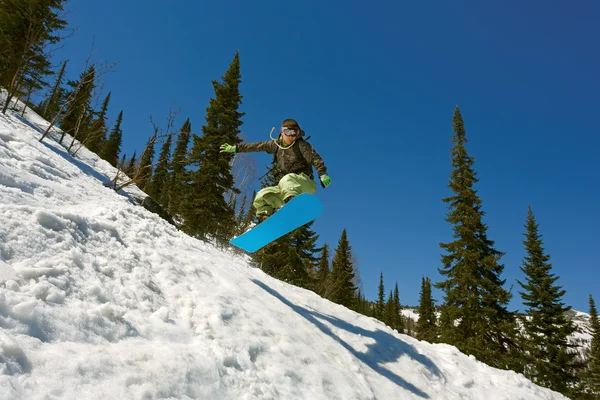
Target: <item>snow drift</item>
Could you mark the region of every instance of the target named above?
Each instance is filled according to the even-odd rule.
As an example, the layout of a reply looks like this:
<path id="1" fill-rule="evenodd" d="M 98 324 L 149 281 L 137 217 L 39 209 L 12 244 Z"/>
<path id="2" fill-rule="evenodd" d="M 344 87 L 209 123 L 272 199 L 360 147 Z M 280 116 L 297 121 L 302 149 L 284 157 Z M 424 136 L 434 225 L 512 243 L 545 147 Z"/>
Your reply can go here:
<path id="1" fill-rule="evenodd" d="M 118 194 L 102 185 L 115 176 L 114 168 L 83 148 L 74 159 L 53 138 L 38 142 L 47 123 L 30 111 L 24 119 L 16 115 L 0 116 L 0 399 L 460 399 L 565 399 L 559 394 L 535 385 L 518 373 L 491 368 L 447 345 L 432 345 L 398 333 L 381 323 L 320 298 L 311 292 L 277 281 L 249 265 L 247 257 L 237 255 L 189 237 L 133 202 L 130 195 L 144 195 L 134 187 Z"/>

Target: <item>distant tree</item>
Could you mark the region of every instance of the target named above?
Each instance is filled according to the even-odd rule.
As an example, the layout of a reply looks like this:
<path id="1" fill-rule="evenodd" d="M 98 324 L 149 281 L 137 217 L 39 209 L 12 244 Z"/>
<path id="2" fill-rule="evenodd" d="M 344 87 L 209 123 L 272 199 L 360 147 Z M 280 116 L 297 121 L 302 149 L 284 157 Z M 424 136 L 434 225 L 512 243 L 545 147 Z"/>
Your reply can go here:
<path id="1" fill-rule="evenodd" d="M 123 111 L 121 110 L 117 118 L 115 125 L 112 130 L 100 153 L 100 157 L 107 161 L 116 168 L 122 142 L 122 132 L 121 127 L 123 116 Z M 125 160 L 123 160 L 123 164 L 125 164 Z"/>
<path id="2" fill-rule="evenodd" d="M 478 180 L 473 168 L 474 160 L 468 153 L 465 146 L 467 141 L 463 120 L 459 108 L 456 107 L 453 118 L 453 129 L 455 133 L 452 139 L 454 144 L 451 152 L 453 169 L 449 185 L 454 195 L 443 200 L 449 208 L 446 220 L 453 225 L 454 241 L 440 244 L 441 248 L 447 252 L 442 258 L 443 268 L 438 270 L 445 279 L 435 285 L 446 293 L 444 308 L 448 321 L 457 321 L 447 325 L 442 332 L 442 341 L 454 345 L 464 353 L 476 356 L 478 360 L 498 368 L 509 368 L 513 356 L 510 351 L 513 347 L 512 339 L 515 333 L 514 315 L 506 309 L 512 294 L 503 288 L 505 281 L 500 278 L 505 266 L 499 263 L 503 254 L 494 248 L 494 242 L 487 238 L 487 227 L 482 221 L 484 214 L 481 208 L 482 201 L 472 187 Z"/>
<path id="3" fill-rule="evenodd" d="M 126 166 L 124 171 L 126 175 L 130 176 L 130 177 L 134 175 L 137 168 L 137 164 L 136 153 L 134 150 L 134 153 L 132 157 L 126 162 Z"/>
<path id="4" fill-rule="evenodd" d="M 71 95 L 72 101 L 60 124 L 62 131 L 61 137 L 58 143 L 62 143 L 66 134 L 70 134 L 74 138 L 84 137 L 86 130 L 89 126 L 93 113 L 91 105 L 93 95 L 93 91 L 96 86 L 95 77 L 95 67 L 93 64 L 90 68 L 82 73 L 78 81 L 69 81 L 69 84 L 72 88 Z"/>
<path id="5" fill-rule="evenodd" d="M 168 202 L 167 209 L 173 214 L 181 213 L 180 208 L 181 203 L 185 200 L 185 195 L 189 177 L 186 167 L 188 163 L 187 156 L 188 147 L 190 142 L 192 127 L 189 117 L 180 129 L 172 159 L 172 170 L 170 174 L 170 181 L 168 193 Z"/>
<path id="6" fill-rule="evenodd" d="M 391 328 L 395 328 L 397 323 L 395 316 L 395 308 L 393 295 L 393 291 L 390 291 L 387 302 L 385 303 L 382 321 Z"/>
<path id="7" fill-rule="evenodd" d="M 59 112 L 60 105 L 64 100 L 66 95 L 66 91 L 62 86 L 67 63 L 68 63 L 68 60 L 64 61 L 58 74 L 55 82 L 52 88 L 48 98 L 43 101 L 38 108 L 39 114 L 44 118 L 49 120 L 50 119 Z"/>
<path id="8" fill-rule="evenodd" d="M 417 339 L 426 341 L 432 343 L 436 342 L 438 337 L 437 318 L 435 312 L 435 306 L 431 291 L 431 282 L 429 278 L 422 277 L 422 282 L 419 303 L 419 317 L 416 328 L 416 335 Z"/>
<path id="9" fill-rule="evenodd" d="M 376 318 L 383 321 L 384 319 L 385 295 L 383 278 L 383 274 L 384 273 L 380 272 L 380 282 L 378 288 L 378 300 L 375 307 L 374 314 L 375 318 Z"/>
<path id="10" fill-rule="evenodd" d="M 225 242 L 230 239 L 235 230 L 235 212 L 225 199 L 225 195 L 228 191 L 235 190 L 233 176 L 231 172 L 231 154 L 220 154 L 220 145 L 224 143 L 235 145 L 241 143 L 240 132 L 241 118 L 244 114 L 238 111 L 241 104 L 242 97 L 239 90 L 241 79 L 239 53 L 237 53 L 223 77 L 223 83 L 213 82 L 215 93 L 215 98 L 210 100 L 210 104 L 207 109 L 206 124 L 202 127 L 203 137 L 193 135 L 193 145 L 188 160 L 195 169 L 190 171 L 191 185 L 187 188 L 188 194 L 185 205 L 182 209 L 185 222 L 183 228 L 188 233 L 204 238 L 212 237 L 221 242 Z"/>
<path id="11" fill-rule="evenodd" d="M 402 313 L 402 307 L 400 301 L 398 286 L 397 281 L 396 283 L 393 295 L 393 313 L 394 311 L 392 323 L 394 324 L 393 327 L 395 329 L 400 333 L 404 333 L 405 320 Z"/>
<path id="12" fill-rule="evenodd" d="M 5 114 L 13 97 L 17 97 L 28 91 L 21 90 L 28 85 L 46 85 L 42 81 L 43 77 L 51 74 L 49 46 L 58 43 L 61 38 L 55 33 L 62 30 L 67 26 L 67 22 L 61 18 L 60 14 L 63 10 L 66 0 L 2 0 L 0 4 L 0 54 L 0 85 L 8 91 L 8 96 L 2 110 Z"/>
<path id="13" fill-rule="evenodd" d="M 356 311 L 361 314 L 371 317 L 372 315 L 372 308 L 370 303 L 361 292 L 360 288 L 357 291 L 356 302 L 357 306 L 356 307 Z"/>
<path id="14" fill-rule="evenodd" d="M 329 251 L 329 245 L 325 244 L 321 251 L 321 256 L 318 263 L 317 280 L 316 293 L 324 298 L 328 299 L 330 295 L 330 272 L 331 274 L 329 259 L 330 258 Z"/>
<path id="15" fill-rule="evenodd" d="M 153 161 L 155 154 L 155 143 L 156 145 L 158 131 L 156 127 L 155 128 L 153 136 L 151 136 L 146 145 L 145 150 L 140 158 L 139 165 L 138 164 L 136 175 L 140 177 L 136 182 L 137 186 L 142 190 L 145 190 L 152 176 L 153 168 Z"/>
<path id="16" fill-rule="evenodd" d="M 337 303 L 352 309 L 355 307 L 356 289 L 353 282 L 354 276 L 354 267 L 351 247 L 347 237 L 347 231 L 344 229 L 335 251 L 332 263 L 332 279 L 333 287 L 332 300 Z"/>
<path id="17" fill-rule="evenodd" d="M 170 169 L 170 156 L 172 141 L 172 135 L 168 135 L 167 139 L 163 144 L 155 169 L 147 189 L 147 193 L 160 204 L 164 205 L 167 200 L 166 194 Z"/>
<path id="18" fill-rule="evenodd" d="M 82 138 L 83 142 L 90 151 L 99 154 L 102 150 L 107 140 L 107 136 L 108 130 L 107 125 L 107 117 L 108 107 L 111 95 L 110 91 L 103 101 L 100 111 L 98 113 L 94 113 L 95 117 L 90 124 L 90 128 L 85 138 Z"/>
<path id="19" fill-rule="evenodd" d="M 525 284 L 518 280 L 519 285 L 525 290 L 520 293 L 526 308 L 525 312 L 526 318 L 522 319 L 524 334 L 521 340 L 521 344 L 524 350 L 525 364 L 524 374 L 535 383 L 567 395 L 576 380 L 573 370 L 577 353 L 573 349 L 573 345 L 569 343 L 569 337 L 576 331 L 576 327 L 566 314 L 572 308 L 564 305 L 561 298 L 567 292 L 555 284 L 559 277 L 551 273 L 552 266 L 549 262 L 550 256 L 544 253 L 542 237 L 530 206 L 528 210 L 524 245 L 527 253 L 521 268 L 526 278 Z"/>
<path id="20" fill-rule="evenodd" d="M 589 299 L 589 309 L 590 317 L 589 321 L 590 333 L 592 336 L 591 345 L 587 355 L 586 368 L 583 375 L 584 391 L 585 395 L 583 397 L 587 399 L 600 399 L 600 321 L 593 297 L 590 294 Z"/>

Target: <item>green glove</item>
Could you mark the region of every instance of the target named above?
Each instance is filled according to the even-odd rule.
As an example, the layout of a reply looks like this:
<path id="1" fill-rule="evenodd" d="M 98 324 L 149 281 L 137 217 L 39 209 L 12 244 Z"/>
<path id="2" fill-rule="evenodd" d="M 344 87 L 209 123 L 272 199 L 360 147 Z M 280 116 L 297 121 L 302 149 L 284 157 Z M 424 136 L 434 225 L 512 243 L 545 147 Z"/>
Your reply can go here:
<path id="1" fill-rule="evenodd" d="M 319 177 L 324 187 L 328 187 L 331 183 L 331 178 L 327 175 L 323 175 Z"/>
<path id="2" fill-rule="evenodd" d="M 230 153 L 236 153 L 236 146 L 232 146 L 228 144 L 224 144 L 220 146 L 220 152 L 223 153 L 223 152 Z"/>

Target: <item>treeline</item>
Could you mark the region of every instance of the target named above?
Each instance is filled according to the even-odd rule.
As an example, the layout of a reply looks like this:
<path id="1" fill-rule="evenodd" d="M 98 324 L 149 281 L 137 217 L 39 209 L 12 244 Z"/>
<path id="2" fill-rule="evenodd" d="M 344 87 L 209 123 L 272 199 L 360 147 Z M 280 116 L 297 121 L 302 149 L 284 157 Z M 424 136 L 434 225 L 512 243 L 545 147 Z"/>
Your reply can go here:
<path id="1" fill-rule="evenodd" d="M 346 229 L 342 231 L 340 238 L 332 253 L 329 245 L 317 247 L 318 235 L 310 223 L 285 236 L 253 255 L 255 264 L 271 276 L 313 291 L 327 299 L 382 321 L 400 333 L 414 334 L 418 339 L 449 344 L 491 366 L 520 372 L 536 383 L 574 398 L 589 399 L 600 398 L 600 327 L 594 301 L 590 295 L 590 323 L 593 340 L 589 351 L 581 355 L 569 338 L 577 329 L 567 315 L 571 309 L 561 300 L 565 293 L 552 270 L 532 208 L 528 209 L 523 242 L 526 254 L 521 267 L 520 295 L 526 308 L 521 315 L 507 309 L 512 293 L 504 288 L 502 254 L 488 237 L 481 200 L 473 186 L 478 182 L 473 158 L 468 154 L 466 132 L 460 110 L 456 107 L 453 118 L 452 171 L 449 184 L 452 195 L 442 200 L 448 205 L 447 220 L 453 227 L 453 241 L 440 244 L 443 251 L 440 281 L 433 284 L 427 276 L 422 278 L 418 323 L 403 317 L 398 286 L 386 293 L 381 273 L 377 301 L 368 301 L 360 289 L 359 272 Z M 118 191 L 134 183 L 146 192 L 159 213 L 190 235 L 225 246 L 231 238 L 247 229 L 255 219 L 251 205 L 254 195 L 241 188 L 250 175 L 248 165 L 240 164 L 232 154 L 221 154 L 219 146 L 224 143 L 239 145 L 243 113 L 238 110 L 242 102 L 240 58 L 237 52 L 220 81 L 213 81 L 214 97 L 210 99 L 200 134 L 194 132 L 189 118 L 175 130 L 175 116 L 170 114 L 166 129 L 162 129 L 152 121 L 152 132 L 143 150 L 129 157 L 121 154 L 123 110 L 110 130 L 107 124 L 111 93 L 102 97 L 98 91 L 100 76 L 109 69 L 88 61 L 78 80 L 65 82 L 66 60 L 54 69 L 51 63 L 51 47 L 61 41 L 59 34 L 67 25 L 60 15 L 66 0 L 5 0 L 0 3 L 0 84 L 8 92 L 1 111 L 6 113 L 17 98 L 51 122 L 39 140 L 47 138 L 55 125 L 62 129 L 55 138 L 75 155 L 83 145 L 119 169 L 116 175 L 107 185 Z M 432 296 L 432 285 L 444 293 L 438 306 Z M 276 183 L 269 172 L 262 182 L 263 187 Z M 33 105 L 31 97 L 41 93 L 41 100 Z M 102 99 L 99 107 L 93 106 L 97 99 Z M 63 143 L 68 134 L 69 142 Z"/>

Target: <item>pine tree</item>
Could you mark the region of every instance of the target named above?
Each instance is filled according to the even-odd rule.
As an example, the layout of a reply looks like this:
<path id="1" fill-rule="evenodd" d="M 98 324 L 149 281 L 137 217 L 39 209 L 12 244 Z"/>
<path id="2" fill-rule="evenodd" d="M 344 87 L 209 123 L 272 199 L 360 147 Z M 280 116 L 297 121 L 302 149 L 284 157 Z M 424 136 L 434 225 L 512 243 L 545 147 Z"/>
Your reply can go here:
<path id="1" fill-rule="evenodd" d="M 130 160 L 127 162 L 125 172 L 127 176 L 132 177 L 134 176 L 137 168 L 136 166 L 137 164 L 136 153 L 134 150 L 134 153 Z"/>
<path id="2" fill-rule="evenodd" d="M 147 194 L 163 206 L 168 199 L 165 195 L 167 188 L 169 171 L 170 169 L 170 156 L 172 141 L 172 135 L 169 134 L 166 141 L 164 143 L 159 154 L 159 158 L 154 169 L 154 172 L 150 181 L 147 187 Z"/>
<path id="3" fill-rule="evenodd" d="M 85 137 L 80 140 L 84 140 L 87 148 L 93 152 L 99 154 L 103 148 L 107 140 L 107 135 L 108 129 L 106 125 L 107 113 L 111 95 L 110 91 L 102 103 L 100 111 L 96 113 L 96 118 L 92 122 L 89 131 Z"/>
<path id="4" fill-rule="evenodd" d="M 62 86 L 66 67 L 68 60 L 64 61 L 58 74 L 57 78 L 48 98 L 42 103 L 38 110 L 41 116 L 48 120 L 52 119 L 59 111 L 60 105 L 65 99 L 66 92 Z"/>
<path id="5" fill-rule="evenodd" d="M 191 183 L 183 212 L 185 221 L 184 230 L 191 234 L 197 235 L 204 238 L 211 236 L 220 241 L 225 241 L 229 239 L 235 230 L 234 211 L 227 203 L 224 195 L 229 191 L 239 192 L 234 187 L 234 181 L 230 166 L 231 154 L 220 154 L 220 145 L 224 143 L 236 145 L 242 142 L 239 136 L 240 130 L 242 113 L 238 112 L 242 97 L 239 90 L 241 80 L 239 52 L 234 58 L 223 78 L 223 83 L 213 82 L 215 93 L 215 98 L 210 100 L 210 104 L 207 109 L 206 124 L 202 127 L 203 137 L 194 136 L 193 145 L 189 158 L 189 163 L 198 169 L 191 172 Z"/>
<path id="6" fill-rule="evenodd" d="M 189 179 L 189 174 L 186 169 L 188 162 L 187 158 L 188 148 L 190 141 L 192 128 L 189 117 L 180 129 L 173 154 L 171 164 L 171 171 L 168 178 L 169 184 L 168 193 L 168 197 L 166 206 L 171 214 L 180 214 L 180 206 L 185 200 Z"/>
<path id="7" fill-rule="evenodd" d="M 395 313 L 395 307 L 394 302 L 393 293 L 394 292 L 390 291 L 387 302 L 385 303 L 382 321 L 391 328 L 395 328 L 396 323 L 396 319 L 394 315 Z"/>
<path id="8" fill-rule="evenodd" d="M 329 298 L 330 292 L 330 276 L 329 253 L 329 246 L 325 243 L 321 251 L 321 256 L 318 263 L 317 281 L 316 292 L 318 294 L 324 298 Z"/>
<path id="9" fill-rule="evenodd" d="M 384 273 L 380 272 L 380 282 L 378 288 L 378 300 L 375 307 L 375 311 L 374 316 L 378 319 L 383 321 L 384 319 L 385 294 L 384 287 L 383 278 L 383 274 Z"/>
<path id="10" fill-rule="evenodd" d="M 405 321 L 402 312 L 402 307 L 400 302 L 398 284 L 396 281 L 393 298 L 394 308 L 394 313 L 393 328 L 397 330 L 400 334 L 404 332 Z"/>
<path id="11" fill-rule="evenodd" d="M 482 221 L 484 213 L 481 209 L 482 202 L 473 187 L 478 180 L 473 168 L 474 160 L 468 153 L 465 145 L 467 141 L 462 117 L 457 105 L 453 118 L 453 129 L 455 133 L 453 137 L 452 160 L 453 169 L 449 185 L 454 195 L 443 199 L 449 209 L 446 220 L 453 225 L 454 242 L 439 244 L 448 254 L 442 256 L 443 268 L 438 270 L 446 279 L 436 285 L 445 292 L 445 303 L 444 307 L 448 320 L 457 322 L 456 326 L 451 322 L 442 333 L 442 340 L 455 346 L 464 353 L 474 355 L 479 360 L 497 368 L 507 368 L 512 358 L 509 352 L 514 334 L 514 316 L 506 308 L 511 294 L 503 288 L 505 281 L 500 278 L 504 268 L 500 261 L 502 253 L 493 248 L 494 242 L 487 238 L 487 227 Z"/>
<path id="12" fill-rule="evenodd" d="M 521 269 L 526 277 L 526 283 L 518 282 L 525 292 L 520 292 L 523 302 L 526 307 L 525 313 L 527 318 L 522 319 L 524 333 L 521 344 L 525 352 L 524 356 L 526 361 L 524 374 L 535 383 L 560 392 L 566 395 L 575 382 L 573 371 L 576 354 L 569 342 L 569 338 L 576 330 L 575 326 L 566 314 L 572 308 L 563 304 L 561 298 L 567 292 L 555 284 L 559 277 L 551 273 L 552 266 L 549 262 L 550 256 L 544 253 L 542 238 L 531 207 L 528 208 L 525 239 L 524 243 L 527 255 L 524 259 Z"/>
<path id="13" fill-rule="evenodd" d="M 33 84 L 38 84 L 42 81 L 43 77 L 51 74 L 48 46 L 60 42 L 60 37 L 55 34 L 65 28 L 67 23 L 58 15 L 62 12 L 65 0 L 2 0 L 0 4 L 0 63 L 0 85 L 8 90 L 8 96 L 2 110 L 5 114 L 13 97 L 28 93 L 23 88 Z"/>
<path id="14" fill-rule="evenodd" d="M 592 336 L 591 345 L 587 355 L 586 364 L 586 370 L 583 376 L 584 387 L 586 398 L 592 399 L 596 399 L 600 398 L 600 321 L 593 297 L 590 294 L 589 298 L 590 318 L 589 323 L 590 329 L 590 333 Z"/>
<path id="15" fill-rule="evenodd" d="M 100 157 L 107 161 L 116 168 L 122 142 L 122 132 L 121 127 L 123 116 L 123 111 L 121 111 L 118 116 L 115 125 L 112 130 L 100 153 Z"/>
<path id="16" fill-rule="evenodd" d="M 156 132 L 149 140 L 146 145 L 145 149 L 140 159 L 139 164 L 137 167 L 138 171 L 140 171 L 140 178 L 136 185 L 142 190 L 145 190 L 152 176 L 153 168 L 153 161 L 155 154 L 155 148 Z"/>
<path id="17" fill-rule="evenodd" d="M 417 339 L 426 341 L 432 343 L 436 342 L 438 337 L 438 330 L 436 322 L 435 306 L 431 291 L 431 282 L 429 278 L 422 277 L 422 282 L 419 303 L 419 317 L 416 329 L 416 335 Z"/>
<path id="18" fill-rule="evenodd" d="M 79 81 L 70 81 L 69 85 L 73 88 L 72 101 L 61 122 L 60 126 L 63 132 L 59 141 L 60 144 L 64 140 L 65 134 L 69 134 L 75 138 L 85 137 L 81 134 L 86 132 L 93 113 L 91 106 L 93 91 L 95 87 L 95 67 L 92 65 L 89 69 L 81 74 Z"/>
<path id="19" fill-rule="evenodd" d="M 355 305 L 356 288 L 354 284 L 354 267 L 352 257 L 351 247 L 347 237 L 347 231 L 344 229 L 335 251 L 332 263 L 332 271 L 333 291 L 332 300 L 337 303 L 352 309 Z"/>

